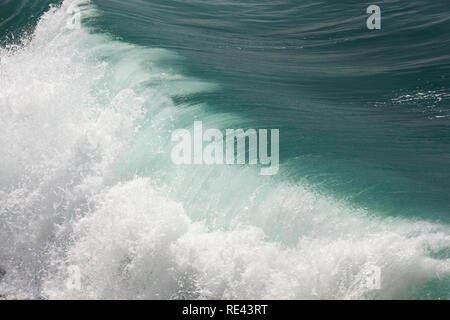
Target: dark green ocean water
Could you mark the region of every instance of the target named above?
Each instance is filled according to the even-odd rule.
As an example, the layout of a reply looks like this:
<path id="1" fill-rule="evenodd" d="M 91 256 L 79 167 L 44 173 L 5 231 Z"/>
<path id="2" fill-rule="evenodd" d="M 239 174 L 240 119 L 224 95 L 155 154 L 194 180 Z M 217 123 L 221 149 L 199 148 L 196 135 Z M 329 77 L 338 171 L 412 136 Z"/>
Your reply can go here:
<path id="1" fill-rule="evenodd" d="M 281 148 L 282 174 L 288 179 L 296 181 L 305 179 L 338 197 L 388 215 L 416 216 L 448 222 L 450 209 L 450 4 L 446 1 L 378 1 L 382 11 L 382 30 L 369 31 L 366 27 L 368 1 L 342 1 L 338 4 L 330 1 L 182 1 L 129 1 L 99 0 L 94 2 L 103 13 L 94 23 L 96 27 L 126 41 L 151 47 L 166 48 L 181 54 L 186 60 L 179 63 L 185 74 L 221 84 L 221 89 L 213 93 L 176 97 L 183 103 L 207 103 L 209 109 L 242 114 L 247 118 L 242 127 L 280 128 L 282 132 Z M 27 30 L 24 26 L 31 26 L 46 8 L 45 1 L 3 1 L 1 31 Z"/>
<path id="2" fill-rule="evenodd" d="M 155 135 L 146 125 L 127 145 L 127 155 L 118 170 L 122 182 L 134 176 L 149 177 L 173 188 L 173 199 L 183 202 L 189 215 L 194 221 L 208 219 L 210 228 L 227 229 L 242 214 L 243 201 L 261 186 L 267 198 L 274 183 L 305 186 L 318 197 L 323 197 L 344 205 L 349 210 L 363 210 L 376 219 L 419 221 L 447 226 L 450 221 L 450 1 L 402 0 L 376 1 L 381 8 L 382 30 L 368 30 L 366 9 L 372 1 L 278 0 L 273 1 L 203 0 L 92 0 L 97 12 L 95 16 L 82 16 L 83 26 L 88 26 L 91 34 L 107 35 L 111 40 L 143 48 L 167 50 L 157 57 L 159 68 L 205 84 L 214 84 L 214 90 L 194 90 L 195 85 L 181 80 L 157 82 L 156 88 L 167 95 L 174 107 L 187 112 L 176 120 L 187 127 L 195 120 L 203 120 L 219 128 L 280 128 L 280 173 L 270 181 L 264 178 L 237 178 L 241 175 L 221 179 L 221 169 L 207 173 L 194 173 L 171 177 L 172 169 L 145 146 Z M 5 47 L 20 43 L 22 38 L 33 39 L 32 33 L 41 15 L 48 10 L 49 1 L 20 0 L 16 1 L 0 0 L 0 43 Z M 273 218 L 248 218 L 256 213 L 245 213 L 247 221 L 262 228 L 271 239 L 293 245 L 302 234 L 302 225 L 295 218 L 303 209 L 288 209 L 291 220 L 283 220 L 283 209 Z M 98 48 L 95 59 L 115 63 L 123 69 L 109 75 L 116 91 L 124 83 L 139 83 L 140 71 L 126 66 L 127 59 L 147 61 L 140 54 L 122 50 L 115 56 L 110 49 Z M 388 297 L 448 298 L 448 273 L 442 279 L 429 279 L 407 294 L 389 290 Z M 448 237 L 444 237 L 433 255 L 448 265 Z M 147 90 L 154 82 L 149 80 L 133 87 L 136 93 Z M 332 231 L 339 240 L 348 238 L 346 228 Z M 298 206 L 316 207 L 318 200 L 305 202 Z M 284 227 L 272 227 L 273 219 L 281 219 Z M 228 222 L 215 222 L 215 211 Z M 4 193 L 12 185 L 4 182 Z M 319 206 L 318 211 L 335 212 Z M 97 45 L 93 39 L 86 47 Z M 295 191 L 286 191 L 295 199 Z M 416 268 L 413 262 L 407 273 Z M 388 256 L 382 263 L 390 265 Z M 205 195 L 210 190 L 214 196 Z"/>

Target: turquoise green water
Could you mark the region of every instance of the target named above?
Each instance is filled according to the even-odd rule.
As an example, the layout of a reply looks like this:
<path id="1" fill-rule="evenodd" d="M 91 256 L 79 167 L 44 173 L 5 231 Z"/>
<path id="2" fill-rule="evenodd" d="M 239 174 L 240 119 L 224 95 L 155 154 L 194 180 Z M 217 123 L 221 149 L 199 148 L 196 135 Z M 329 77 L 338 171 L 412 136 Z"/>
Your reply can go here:
<path id="1" fill-rule="evenodd" d="M 4 281 L 13 292 L 32 287 L 36 295 L 67 297 L 65 291 L 47 279 L 47 274 L 64 277 L 49 267 L 48 245 L 72 254 L 58 256 L 62 264 L 75 263 L 87 269 L 92 286 L 84 289 L 94 298 L 142 297 L 263 298 L 279 296 L 286 298 L 448 298 L 450 185 L 450 4 L 444 1 L 378 1 L 382 11 L 382 29 L 373 31 L 366 29 L 366 9 L 370 2 L 352 1 L 175 1 L 171 0 L 137 1 L 96 0 L 81 6 L 82 30 L 64 30 L 68 2 L 34 26 L 49 6 L 45 1 L 2 1 L 0 17 L 2 52 L 2 95 L 5 118 L 5 143 L 22 141 L 2 154 L 7 164 L 0 175 L 4 231 L 3 239 L 9 246 L 0 253 L 0 266 L 10 271 Z M 280 173 L 275 177 L 261 177 L 248 167 L 175 167 L 170 161 L 170 132 L 176 128 L 192 127 L 194 119 L 216 128 L 280 128 Z M 169 267 L 191 275 L 186 282 L 195 289 L 180 293 L 179 278 L 140 289 L 135 283 L 150 281 L 146 267 L 156 261 L 160 267 L 156 271 L 166 280 Z M 156 200 L 147 205 L 164 212 L 179 212 L 163 203 L 179 203 L 190 222 L 168 213 L 169 218 L 153 217 L 146 228 L 139 226 L 141 202 L 149 197 Z M 382 268 L 382 290 L 369 292 L 355 287 L 361 266 L 370 263 Z M 132 283 L 108 268 L 129 260 L 138 262 L 130 268 Z M 13 237 L 11 224 L 36 231 L 36 241 Z M 129 221 L 105 231 L 98 230 L 122 204 L 128 208 L 117 211 L 117 219 Z M 148 178 L 150 187 L 169 197 L 164 201 L 134 180 Z M 97 243 L 109 243 L 115 237 L 133 245 L 104 248 Z M 103 261 L 97 269 L 82 257 L 98 253 Z M 34 144 L 29 134 L 43 122 L 51 129 L 37 132 Z M 166 244 L 160 248 L 156 239 L 145 240 L 150 229 Z M 55 223 L 65 230 L 64 237 L 55 242 Z M 115 274 L 112 280 L 97 279 L 95 273 Z M 23 257 L 17 253 L 30 247 L 37 253 Z M 205 233 L 192 230 L 194 222 L 204 224 Z M 181 250 L 162 258 L 167 246 Z M 184 226 L 183 232 L 164 228 L 172 224 Z M 193 251 L 194 262 L 183 256 L 182 251 Z M 34 217 L 45 212 L 45 222 L 36 222 Z M 103 198 L 123 199 L 113 206 Z M 40 276 L 33 273 L 37 265 L 43 265 Z M 212 243 L 209 248 L 201 247 L 204 241 Z M 12 43 L 19 46 L 18 52 L 11 49 Z M 10 218 L 18 212 L 25 218 Z M 270 261 L 288 260 L 287 265 Z M 42 194 L 40 201 L 30 195 Z M 45 188 L 36 181 L 47 181 Z M 77 151 L 65 156 L 68 149 Z M 265 270 L 255 271 L 258 264 Z"/>
<path id="2" fill-rule="evenodd" d="M 389 215 L 414 216 L 447 221 L 450 208 L 450 173 L 448 169 L 450 152 L 449 105 L 450 48 L 448 15 L 449 5 L 445 2 L 436 3 L 395 1 L 383 5 L 383 29 L 379 32 L 371 32 L 365 28 L 365 8 L 371 3 L 346 1 L 336 4 L 325 1 L 240 2 L 242 1 L 206 3 L 202 1 L 132 1 L 122 5 L 120 1 L 98 1 L 97 5 L 105 13 L 97 24 L 125 40 L 148 46 L 172 49 L 187 58 L 182 67 L 186 74 L 220 84 L 222 89 L 210 94 L 179 97 L 179 103 L 206 103 L 211 111 L 232 112 L 245 116 L 242 126 L 280 128 L 282 132 L 281 158 L 286 163 L 281 174 L 293 181 L 305 179 L 339 198 Z"/>

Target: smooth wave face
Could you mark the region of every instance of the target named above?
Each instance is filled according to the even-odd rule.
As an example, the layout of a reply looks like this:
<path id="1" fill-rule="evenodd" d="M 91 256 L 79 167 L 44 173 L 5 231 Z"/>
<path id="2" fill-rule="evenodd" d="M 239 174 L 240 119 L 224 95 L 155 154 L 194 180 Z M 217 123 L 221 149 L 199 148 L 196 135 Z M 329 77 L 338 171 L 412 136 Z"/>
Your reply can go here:
<path id="1" fill-rule="evenodd" d="M 59 7 L 53 7 L 41 17 L 31 37 L 22 39 L 22 44 L 1 47 L 0 100 L 0 252 L 0 267 L 6 272 L 0 280 L 0 295 L 5 298 L 84 299 L 355 299 L 448 298 L 450 271 L 450 237 L 448 225 L 414 218 L 386 217 L 368 209 L 361 209 L 319 191 L 307 182 L 291 181 L 283 177 L 260 177 L 256 168 L 232 167 L 176 167 L 170 161 L 170 135 L 173 129 L 192 126 L 193 119 L 202 119 L 206 125 L 221 128 L 235 127 L 251 121 L 243 114 L 212 109 L 208 104 L 179 98 L 212 94 L 220 89 L 220 84 L 184 75 L 182 57 L 173 51 L 128 43 L 105 34 L 91 24 L 102 14 L 93 4 L 80 0 L 66 1 Z M 366 266 L 377 265 L 382 269 L 381 290 L 374 290 L 363 286 Z M 77 4 L 83 14 L 82 28 L 78 30 L 67 29 L 68 8 Z M 81 291 L 68 286 L 70 266 L 77 266 L 81 273 Z M 399 101 L 415 97 L 398 97 Z"/>
<path id="2" fill-rule="evenodd" d="M 281 171 L 285 179 L 295 182 L 305 180 L 334 197 L 388 216 L 416 217 L 450 223 L 450 171 L 446 170 L 450 156 L 449 115 L 450 40 L 449 5 L 448 1 L 406 0 L 386 0 L 377 2 L 382 10 L 382 30 L 373 32 L 366 28 L 366 8 L 373 2 L 345 0 L 338 3 L 325 0 L 248 1 L 232 0 L 201 1 L 171 0 L 131 1 L 95 0 L 102 13 L 98 26 L 130 42 L 171 49 L 187 58 L 183 66 L 184 73 L 221 84 L 221 89 L 212 93 L 178 97 L 180 103 L 206 103 L 210 110 L 239 114 L 248 119 L 241 125 L 247 127 L 278 128 L 282 130 L 281 158 L 285 161 Z"/>

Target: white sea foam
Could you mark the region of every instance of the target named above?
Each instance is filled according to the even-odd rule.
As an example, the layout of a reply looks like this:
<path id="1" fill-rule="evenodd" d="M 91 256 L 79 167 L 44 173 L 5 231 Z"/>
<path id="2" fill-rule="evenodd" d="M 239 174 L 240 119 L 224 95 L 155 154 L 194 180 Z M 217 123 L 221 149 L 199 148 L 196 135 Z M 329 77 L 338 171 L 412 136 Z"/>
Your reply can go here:
<path id="1" fill-rule="evenodd" d="M 84 26 L 79 31 L 66 28 L 66 11 L 71 3 L 80 3 L 84 19 L 96 14 L 95 9 L 82 1 L 65 1 L 61 8 L 54 8 L 44 15 L 31 39 L 17 50 L 1 48 L 0 103 L 0 265 L 7 272 L 0 284 L 0 293 L 12 297 L 65 299 L 70 298 L 176 298 L 227 299 L 231 298 L 268 299 L 327 298 L 333 299 L 406 298 L 432 280 L 446 281 L 450 274 L 450 260 L 440 254 L 450 247 L 449 227 L 425 222 L 376 217 L 314 192 L 307 187 L 259 177 L 255 169 L 200 167 L 177 168 L 170 161 L 170 130 L 182 124 L 192 124 L 192 116 L 201 115 L 205 121 L 240 121 L 236 116 L 207 114 L 205 106 L 175 107 L 170 96 L 210 90 L 213 86 L 181 75 L 166 65 L 177 56 L 167 50 L 138 47 L 91 32 Z M 363 286 L 363 269 L 370 264 L 381 268 L 381 289 L 376 291 Z M 81 273 L 81 289 L 77 290 L 66 286 L 69 266 L 77 266 Z M 149 178 L 135 177 L 127 172 L 139 162 L 136 158 L 147 160 Z"/>

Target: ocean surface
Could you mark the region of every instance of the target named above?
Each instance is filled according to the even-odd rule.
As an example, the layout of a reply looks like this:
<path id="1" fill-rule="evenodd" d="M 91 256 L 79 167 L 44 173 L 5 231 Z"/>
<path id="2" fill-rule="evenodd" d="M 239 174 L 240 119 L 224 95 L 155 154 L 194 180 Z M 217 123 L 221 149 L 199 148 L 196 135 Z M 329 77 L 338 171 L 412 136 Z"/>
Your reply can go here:
<path id="1" fill-rule="evenodd" d="M 89 299 L 450 299 L 450 1 L 380 0 L 382 30 L 366 28 L 368 1 L 269 0 L 92 0 L 0 0 L 0 299 Z M 260 176 L 258 168 L 247 166 L 175 166 L 170 159 L 171 133 L 177 128 L 192 128 L 195 119 L 212 128 L 280 128 L 280 172 L 275 176 Z M 364 285 L 367 269 L 376 266 L 382 274 L 378 289 Z"/>

